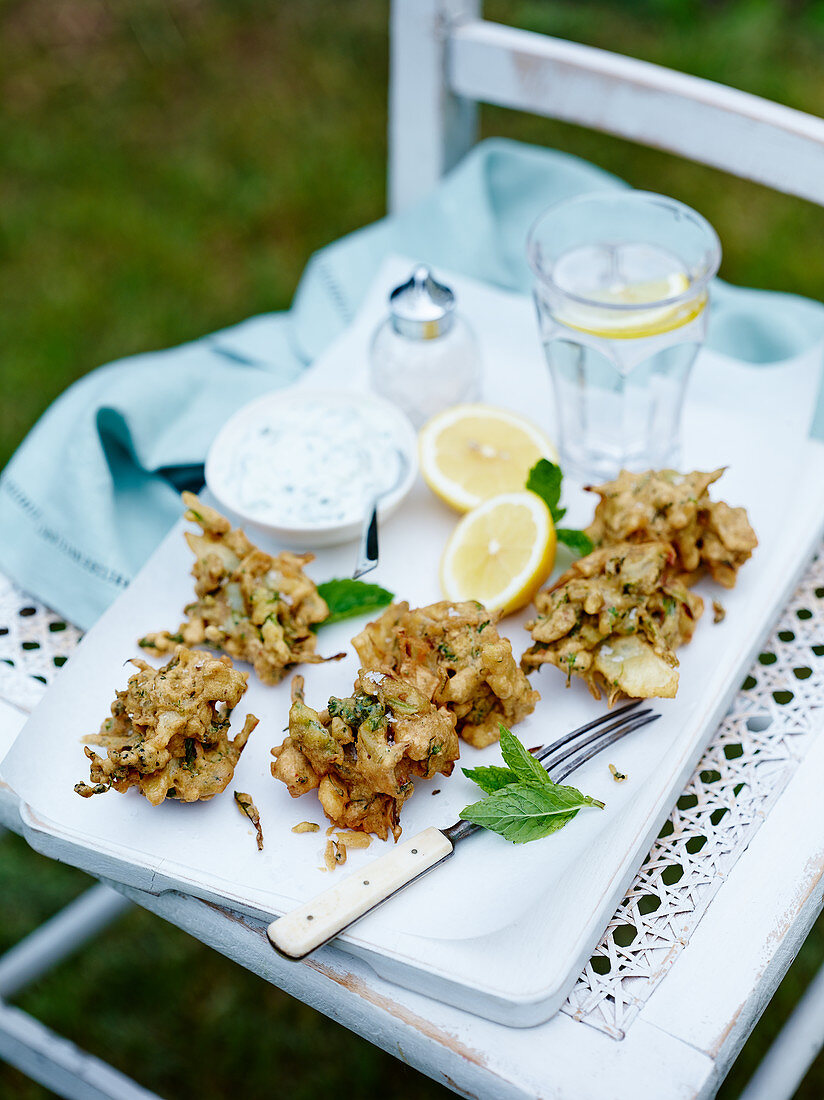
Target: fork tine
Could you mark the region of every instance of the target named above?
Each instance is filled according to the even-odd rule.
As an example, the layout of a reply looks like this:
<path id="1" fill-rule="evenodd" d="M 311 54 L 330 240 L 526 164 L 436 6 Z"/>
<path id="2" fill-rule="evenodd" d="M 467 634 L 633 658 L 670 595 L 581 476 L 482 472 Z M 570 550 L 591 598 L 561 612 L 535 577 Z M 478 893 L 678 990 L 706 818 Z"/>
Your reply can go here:
<path id="1" fill-rule="evenodd" d="M 552 756 L 559 750 L 578 737 L 609 722 L 613 723 L 616 719 L 620 719 L 629 712 L 634 710 L 645 701 L 640 699 L 633 701 L 617 710 L 608 712 L 568 733 L 548 746 L 544 746 L 534 754 L 537 760 L 543 761 Z"/>
<path id="2" fill-rule="evenodd" d="M 598 729 L 583 739 L 569 745 L 557 753 L 553 753 L 551 758 L 546 758 L 542 761 L 544 768 L 548 771 L 565 762 L 575 752 L 582 750 L 588 746 L 598 742 L 603 736 L 620 727 L 625 723 L 653 713 L 652 708 L 647 708 L 625 717 L 620 717 L 608 725 Z"/>
<path id="3" fill-rule="evenodd" d="M 661 715 L 648 713 L 644 715 L 635 715 L 617 729 L 610 727 L 610 731 L 602 731 L 595 737 L 588 739 L 584 746 L 578 746 L 582 751 L 571 759 L 567 756 L 560 759 L 550 766 L 556 767 L 560 764 L 565 764 L 553 779 L 557 784 L 561 782 L 574 771 L 603 750 L 628 734 L 659 719 Z"/>
<path id="4" fill-rule="evenodd" d="M 548 765 L 543 764 L 547 771 L 565 765 L 555 776 L 551 776 L 554 782 L 560 783 L 576 769 L 607 747 L 633 731 L 657 720 L 660 716 L 648 710 L 634 713 L 627 718 L 620 717 L 605 729 L 601 729 L 582 744 L 569 748 Z M 440 831 L 454 844 L 479 830 L 483 827 L 460 818 L 454 825 Z M 547 748 L 543 753 L 553 753 L 582 731 L 591 729 L 605 721 L 603 717 L 590 723 Z M 638 707 L 640 700 L 604 717 L 615 719 L 616 714 L 624 715 Z M 535 754 L 539 759 L 541 754 Z"/>

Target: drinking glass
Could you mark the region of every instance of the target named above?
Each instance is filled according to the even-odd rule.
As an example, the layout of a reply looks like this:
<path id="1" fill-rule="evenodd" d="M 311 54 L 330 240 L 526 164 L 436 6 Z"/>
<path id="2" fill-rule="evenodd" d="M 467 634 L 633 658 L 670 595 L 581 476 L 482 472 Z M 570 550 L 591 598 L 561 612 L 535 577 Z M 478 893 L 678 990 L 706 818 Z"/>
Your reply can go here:
<path id="1" fill-rule="evenodd" d="M 680 424 L 684 395 L 692 364 L 706 334 L 708 285 L 718 268 L 722 254 L 717 234 L 703 217 L 680 202 L 655 194 L 630 190 L 590 194 L 552 205 L 537 219 L 528 236 L 528 258 L 535 277 L 534 290 L 540 333 L 556 397 L 558 442 L 564 470 L 583 480 L 610 480 L 623 468 L 637 471 L 652 468 L 677 467 L 680 460 Z"/>

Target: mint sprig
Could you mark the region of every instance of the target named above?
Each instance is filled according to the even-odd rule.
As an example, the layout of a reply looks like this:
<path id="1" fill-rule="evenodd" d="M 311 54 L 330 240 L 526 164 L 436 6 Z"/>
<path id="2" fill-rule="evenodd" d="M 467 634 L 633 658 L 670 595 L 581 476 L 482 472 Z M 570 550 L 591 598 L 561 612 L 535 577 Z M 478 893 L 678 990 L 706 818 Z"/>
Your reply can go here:
<path id="1" fill-rule="evenodd" d="M 559 506 L 563 475 L 559 466 L 546 459 L 541 459 L 530 469 L 525 488 L 537 494 L 546 504 L 550 511 L 556 530 L 557 539 L 582 556 L 589 554 L 593 549 L 593 542 L 583 531 L 558 526 L 559 521 L 565 516 L 567 509 Z"/>
<path id="2" fill-rule="evenodd" d="M 329 608 L 329 615 L 318 625 L 323 626 L 362 614 L 371 613 L 390 604 L 394 598 L 393 593 L 377 585 L 349 578 L 327 580 L 316 587 Z"/>
<path id="3" fill-rule="evenodd" d="M 604 808 L 604 803 L 583 794 L 574 787 L 554 783 L 540 764 L 508 729 L 500 725 L 501 751 L 507 766 L 484 766 L 473 769 L 463 769 L 465 775 L 481 787 L 488 797 L 464 808 L 459 817 L 497 833 L 514 843 L 524 843 L 547 836 L 566 825 L 584 807 Z"/>
<path id="4" fill-rule="evenodd" d="M 464 775 L 475 783 L 487 794 L 491 794 L 511 784 L 518 782 L 517 776 L 508 767 L 494 766 L 481 766 L 473 769 L 467 768 L 462 769 Z"/>

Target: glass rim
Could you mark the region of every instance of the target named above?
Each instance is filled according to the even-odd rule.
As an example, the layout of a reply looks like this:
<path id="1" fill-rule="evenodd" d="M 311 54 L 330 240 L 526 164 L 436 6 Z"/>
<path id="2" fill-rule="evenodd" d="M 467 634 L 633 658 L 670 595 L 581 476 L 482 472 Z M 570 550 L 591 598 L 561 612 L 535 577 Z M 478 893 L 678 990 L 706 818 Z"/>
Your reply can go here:
<path id="1" fill-rule="evenodd" d="M 543 210 L 532 223 L 527 235 L 527 259 L 532 272 L 539 282 L 549 287 L 568 300 L 587 307 L 613 311 L 618 314 L 661 307 L 672 307 L 684 304 L 693 300 L 706 289 L 708 283 L 718 272 L 722 256 L 721 243 L 716 231 L 706 218 L 683 202 L 658 193 L 628 188 L 624 190 L 593 191 L 558 201 Z M 678 211 L 691 219 L 708 236 L 711 258 L 706 271 L 696 279 L 692 279 L 687 289 L 677 294 L 642 302 L 624 303 L 607 302 L 576 294 L 559 285 L 540 265 L 536 257 L 536 230 L 546 217 L 567 208 L 607 197 L 638 204 L 652 203 Z"/>

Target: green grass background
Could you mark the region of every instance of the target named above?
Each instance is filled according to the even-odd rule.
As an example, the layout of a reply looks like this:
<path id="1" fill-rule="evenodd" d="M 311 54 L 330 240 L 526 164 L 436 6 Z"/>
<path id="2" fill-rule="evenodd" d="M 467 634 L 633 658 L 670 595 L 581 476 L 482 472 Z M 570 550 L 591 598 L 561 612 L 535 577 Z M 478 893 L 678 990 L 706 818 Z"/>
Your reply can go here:
<path id="1" fill-rule="evenodd" d="M 0 467 L 48 403 L 81 374 L 114 357 L 174 344 L 266 310 L 286 308 L 309 253 L 385 210 L 387 3 L 376 0 L 0 0 L 0 381 Z M 249 1097 L 315 1098 L 334 1088 L 355 1099 L 384 1095 L 409 1100 L 447 1095 L 444 1089 L 147 914 L 135 910 L 74 958 L 17 999 L 40 1019 L 173 1100 L 222 1098 L 237 1090 Z M 488 17 L 625 53 L 715 79 L 824 116 L 824 1 L 788 0 L 487 0 Z M 664 154 L 563 124 L 485 107 L 482 131 L 547 145 L 589 158 L 638 186 L 671 194 L 700 209 L 718 229 L 724 245 L 723 276 L 735 282 L 822 297 L 824 213 L 808 204 Z M 84 889 L 85 876 L 36 856 L 15 836 L 0 838 L 0 951 Z M 824 955 L 824 929 L 816 927 L 720 1093 L 734 1098 Z M 0 1096 L 33 1100 L 49 1094 L 0 1063 Z M 811 1100 L 824 1094 L 824 1065 L 819 1060 L 798 1095 Z"/>

